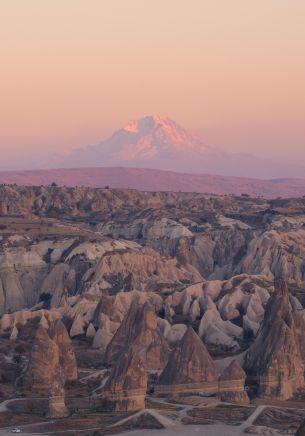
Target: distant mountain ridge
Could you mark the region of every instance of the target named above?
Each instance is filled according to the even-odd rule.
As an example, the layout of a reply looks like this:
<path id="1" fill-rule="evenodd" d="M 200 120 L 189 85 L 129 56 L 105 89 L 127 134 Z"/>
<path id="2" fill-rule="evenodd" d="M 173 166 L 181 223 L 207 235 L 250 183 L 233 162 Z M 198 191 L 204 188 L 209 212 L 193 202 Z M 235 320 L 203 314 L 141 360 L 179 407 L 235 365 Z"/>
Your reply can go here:
<path id="1" fill-rule="evenodd" d="M 126 188 L 147 191 L 174 191 L 240 195 L 244 193 L 255 197 L 262 196 L 266 198 L 287 197 L 297 197 L 305 195 L 305 179 L 284 179 L 264 180 L 252 178 L 230 177 L 217 175 L 191 174 L 140 168 L 107 167 L 97 168 L 90 168 L 18 171 L 8 171 L 0 172 L 0 183 L 5 184 L 32 185 L 48 185 L 54 182 L 61 186 L 80 186 L 97 187 Z"/>
<path id="2" fill-rule="evenodd" d="M 132 168 L 151 168 L 163 170 L 199 174 L 218 174 L 230 176 L 253 177 L 268 179 L 282 177 L 304 177 L 305 169 L 301 166 L 283 164 L 241 153 L 232 154 L 208 145 L 201 139 L 193 135 L 170 118 L 164 118 L 158 115 L 151 115 L 140 119 L 131 121 L 122 128 L 114 132 L 112 136 L 96 145 L 72 151 L 62 162 L 59 166 L 63 168 L 97 167 L 120 166 Z"/>

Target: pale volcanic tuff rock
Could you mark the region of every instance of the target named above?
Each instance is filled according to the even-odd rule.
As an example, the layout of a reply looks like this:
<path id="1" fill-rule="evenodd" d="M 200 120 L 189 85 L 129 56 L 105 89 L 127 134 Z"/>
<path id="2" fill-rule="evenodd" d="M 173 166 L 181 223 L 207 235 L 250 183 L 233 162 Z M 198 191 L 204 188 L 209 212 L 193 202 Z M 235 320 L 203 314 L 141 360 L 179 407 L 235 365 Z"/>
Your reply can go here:
<path id="1" fill-rule="evenodd" d="M 229 366 L 224 370 L 219 379 L 219 395 L 221 400 L 227 402 L 234 403 L 238 403 L 249 404 L 249 398 L 245 390 L 246 373 L 241 367 L 237 360 L 233 360 Z"/>
<path id="2" fill-rule="evenodd" d="M 154 250 L 143 248 L 132 241 L 117 241 L 108 239 L 92 242 L 81 242 L 77 239 L 64 238 L 55 241 L 50 238 L 41 242 L 29 238 L 24 241 L 24 246 L 11 246 L 7 243 L 2 246 L 0 240 L 0 315 L 32 307 L 38 304 L 41 298 L 49 298 L 48 304 L 53 308 L 65 306 L 68 296 L 82 294 L 87 291 L 100 296 L 101 292 L 107 291 L 112 294 L 122 291 L 128 291 L 136 289 L 145 291 L 166 290 L 172 286 L 182 289 L 185 284 L 201 279 L 200 274 L 191 266 L 184 267 L 177 264 L 176 260 L 163 257 Z"/>
<path id="3" fill-rule="evenodd" d="M 216 309 L 208 309 L 204 314 L 200 322 L 199 327 L 199 334 L 200 338 L 203 338 L 205 342 L 209 344 L 213 344 L 223 346 L 227 348 L 238 349 L 239 345 L 238 344 L 237 339 L 242 339 L 243 335 L 243 329 L 229 321 L 223 321 L 219 313 Z"/>
<path id="4" fill-rule="evenodd" d="M 155 395 L 177 395 L 187 393 L 202 391 L 212 393 L 218 392 L 218 375 L 214 363 L 205 346 L 193 329 L 189 327 L 179 344 L 175 348 L 170 357 L 167 365 L 161 373 L 158 383 L 155 387 Z"/>
<path id="5" fill-rule="evenodd" d="M 304 270 L 305 260 L 305 248 L 304 244 L 305 238 L 305 228 L 299 228 L 297 229 L 290 229 L 286 231 L 280 231 L 273 229 L 264 233 L 250 242 L 246 253 L 237 266 L 234 271 L 235 273 L 262 274 L 266 276 L 271 280 L 281 274 L 283 263 L 285 263 L 286 275 L 290 283 L 294 283 L 300 286 L 305 280 L 305 274 Z"/>
<path id="6" fill-rule="evenodd" d="M 244 368 L 248 375 L 249 381 L 258 385 L 258 394 L 262 397 L 273 397 L 281 399 L 285 399 L 289 398 L 300 388 L 304 387 L 304 349 L 303 339 L 305 328 L 304 318 L 301 318 L 299 313 L 294 310 L 290 302 L 288 289 L 286 284 L 282 279 L 277 281 L 276 286 L 276 291 L 269 301 L 266 308 L 263 322 L 256 339 L 254 343 L 250 348 L 245 358 Z"/>
<path id="7" fill-rule="evenodd" d="M 128 292 L 119 292 L 113 297 L 114 299 L 113 310 L 115 314 L 110 317 L 116 322 L 118 316 L 121 321 L 128 311 L 132 302 L 136 302 L 141 306 L 148 302 L 151 306 L 155 308 L 156 312 L 161 312 L 163 308 L 163 298 L 155 292 L 142 292 L 135 290 Z"/>
<path id="8" fill-rule="evenodd" d="M 4 205 L 10 203 L 12 213 L 37 214 L 44 217 L 59 209 L 58 216 L 66 218 L 71 216 L 88 221 L 93 216 L 110 236 L 125 235 L 166 255 L 176 257 L 179 263 L 187 267 L 191 265 L 199 271 L 202 276 L 211 279 L 226 279 L 243 272 L 253 274 L 266 274 L 271 281 L 279 271 L 281 263 L 278 252 L 280 246 L 284 256 L 289 262 L 289 280 L 300 285 L 305 280 L 304 231 L 305 211 L 303 199 L 280 200 L 269 200 L 190 193 L 158 192 L 156 193 L 106 189 L 42 187 L 33 188 L 9 187 L 0 187 L 0 199 Z M 84 248 L 88 242 L 84 242 L 84 247 L 63 259 L 63 263 L 68 263 L 80 256 L 87 257 L 88 262 L 95 262 L 102 251 Z M 27 293 L 31 294 L 31 300 L 37 299 L 36 291 L 41 290 L 41 277 L 38 285 L 27 289 Z M 147 230 L 143 233 L 133 231 L 140 221 Z M 73 271 L 66 283 L 67 287 L 73 288 Z M 25 307 L 19 297 L 17 285 L 16 290 L 16 298 L 12 300 Z M 52 262 L 59 262 L 59 257 L 51 254 Z M 8 214 L 7 207 L 3 206 L 3 211 Z M 21 276 L 17 273 L 17 279 L 21 281 Z M 88 252 L 85 256 L 81 251 Z M 61 297 L 57 295 L 54 301 Z M 23 282 L 20 287 L 24 289 Z"/>
<path id="9" fill-rule="evenodd" d="M 102 351 L 106 351 L 108 345 L 112 339 L 114 335 L 108 332 L 104 329 L 98 329 L 94 337 L 92 347 L 94 348 L 98 348 Z"/>
<path id="10" fill-rule="evenodd" d="M 158 326 L 155 310 L 151 305 L 147 303 L 141 307 L 134 301 L 130 307 L 128 312 L 110 343 L 108 344 L 106 352 L 105 361 L 110 365 L 115 364 L 125 350 L 132 346 L 134 354 L 139 355 L 147 370 L 156 370 L 164 368 L 168 359 L 168 345 Z"/>
<path id="11" fill-rule="evenodd" d="M 103 286 L 113 293 L 122 290 L 129 291 L 134 289 L 146 291 L 153 291 L 165 289 L 175 286 L 179 287 L 185 283 L 190 283 L 202 280 L 201 276 L 196 269 L 190 266 L 186 267 L 179 266 L 176 260 L 162 257 L 155 251 L 151 249 L 145 248 L 139 251 L 120 253 L 115 253 L 111 255 L 105 255 L 98 263 L 95 269 L 95 282 L 99 282 L 101 286 Z"/>
<path id="12" fill-rule="evenodd" d="M 34 311 L 27 310 L 23 310 L 10 314 L 4 314 L 1 319 L 0 324 L 1 329 L 3 332 L 9 329 L 13 329 L 15 325 L 19 328 L 26 325 L 30 320 L 39 319 L 41 320 L 39 322 L 46 330 L 51 322 L 62 317 L 62 312 L 56 309 L 49 310 L 39 309 Z"/>

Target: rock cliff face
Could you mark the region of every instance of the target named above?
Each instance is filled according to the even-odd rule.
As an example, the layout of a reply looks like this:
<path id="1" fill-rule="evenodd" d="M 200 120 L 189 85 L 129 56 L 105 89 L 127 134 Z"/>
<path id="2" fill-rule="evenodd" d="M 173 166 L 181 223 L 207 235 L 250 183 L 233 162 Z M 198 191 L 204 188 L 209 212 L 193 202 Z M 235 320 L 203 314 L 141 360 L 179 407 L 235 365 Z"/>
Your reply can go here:
<path id="1" fill-rule="evenodd" d="M 175 259 L 166 258 L 152 249 L 142 248 L 137 244 L 125 241 L 116 241 L 100 237 L 98 242 L 91 241 L 83 242 L 77 237 L 70 239 L 61 235 L 58 239 L 30 240 L 19 241 L 17 245 L 8 241 L 3 247 L 3 253 L 1 253 L 1 239 L 0 243 L 0 314 L 9 313 L 32 307 L 43 301 L 51 308 L 64 306 L 66 301 L 69 296 L 82 294 L 87 291 L 94 292 L 100 296 L 103 291 L 113 295 L 120 291 L 128 291 L 136 289 L 142 291 L 168 290 L 171 286 L 180 290 L 186 284 L 201 280 L 201 275 L 191 266 L 186 267 L 179 265 Z"/>
<path id="2" fill-rule="evenodd" d="M 147 370 L 156 370 L 164 368 L 168 359 L 168 345 L 158 326 L 156 313 L 154 308 L 148 303 L 141 307 L 138 303 L 133 302 L 128 312 L 107 348 L 106 353 L 106 362 L 110 365 L 115 364 L 121 356 L 128 348 L 132 347 L 135 354 L 142 357 L 141 359 Z"/>
<path id="3" fill-rule="evenodd" d="M 245 390 L 245 386 L 246 374 L 242 368 L 237 360 L 233 360 L 229 366 L 224 370 L 219 379 L 219 395 L 221 400 L 226 402 L 244 404 L 249 404 L 249 398 Z"/>
<path id="4" fill-rule="evenodd" d="M 46 330 L 40 325 L 37 330 L 31 352 L 29 363 L 26 374 L 26 387 L 33 389 L 42 389 L 49 390 L 52 385 L 55 375 L 60 373 L 61 369 L 60 364 L 60 355 L 58 346 L 49 336 Z"/>
<path id="5" fill-rule="evenodd" d="M 49 393 L 49 406 L 48 417 L 53 418 L 61 418 L 69 416 L 69 412 L 65 404 L 65 391 L 64 387 L 65 383 L 65 377 L 62 367 L 58 366 L 53 378 L 50 388 Z"/>
<path id="6" fill-rule="evenodd" d="M 76 381 L 78 377 L 76 360 L 75 355 L 74 349 L 67 331 L 62 321 L 59 319 L 54 321 L 50 327 L 48 332 L 50 337 L 57 345 L 59 349 L 59 362 L 64 374 L 64 379 L 68 381 Z"/>
<path id="7" fill-rule="evenodd" d="M 137 350 L 135 350 L 132 346 L 128 349 L 125 349 L 116 363 L 113 368 L 103 390 L 102 399 L 102 403 L 103 409 L 111 411 L 129 412 L 141 410 L 145 408 L 145 399 L 147 387 L 147 374 L 145 366 L 145 362 L 143 362 Z"/>
<path id="8" fill-rule="evenodd" d="M 167 365 L 161 374 L 158 385 L 155 390 L 156 395 L 169 394 L 176 394 L 196 392 L 201 391 L 212 393 L 218 392 L 218 375 L 212 359 L 203 343 L 190 326 L 181 341 L 176 347 L 172 353 Z"/>
<path id="9" fill-rule="evenodd" d="M 275 293 L 270 299 L 267 305 L 262 325 L 257 337 L 246 356 L 244 367 L 248 375 L 249 381 L 257 384 L 258 388 L 258 394 L 263 397 L 273 397 L 281 399 L 285 399 L 289 398 L 300 388 L 304 386 L 304 362 L 301 349 L 304 339 L 298 333 L 296 323 L 296 311 L 293 309 L 289 299 L 289 292 L 286 284 L 282 279 L 277 281 Z"/>

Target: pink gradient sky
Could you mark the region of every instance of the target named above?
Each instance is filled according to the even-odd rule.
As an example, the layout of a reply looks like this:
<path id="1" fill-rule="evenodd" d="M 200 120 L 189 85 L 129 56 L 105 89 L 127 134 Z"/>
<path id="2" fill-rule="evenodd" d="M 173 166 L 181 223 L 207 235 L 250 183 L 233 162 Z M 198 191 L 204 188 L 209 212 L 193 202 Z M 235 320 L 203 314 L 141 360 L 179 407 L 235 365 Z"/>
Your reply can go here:
<path id="1" fill-rule="evenodd" d="M 188 129 L 202 136 L 206 142 L 231 151 L 242 151 L 297 163 L 305 157 L 305 0 L 89 0 L 2 0 L 0 7 L 0 138 L 1 164 L 23 164 L 25 155 L 33 156 L 57 153 L 98 142 L 131 119 L 155 113 L 171 117 Z"/>

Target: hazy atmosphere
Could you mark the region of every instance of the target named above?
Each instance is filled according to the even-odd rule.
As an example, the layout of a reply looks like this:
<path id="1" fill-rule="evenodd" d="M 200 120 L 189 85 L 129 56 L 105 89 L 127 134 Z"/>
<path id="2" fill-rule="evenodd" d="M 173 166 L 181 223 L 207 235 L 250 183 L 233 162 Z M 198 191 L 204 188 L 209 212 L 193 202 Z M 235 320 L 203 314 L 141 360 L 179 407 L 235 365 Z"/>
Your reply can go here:
<path id="1" fill-rule="evenodd" d="M 1 126 L 0 131 L 1 168 L 25 168 L 56 164 L 69 150 L 99 143 L 130 120 L 156 113 L 173 119 L 192 133 L 200 136 L 205 143 L 228 152 L 244 152 L 281 162 L 298 163 L 305 159 L 305 86 L 305 3 L 301 0 L 270 0 L 266 1 L 224 0 L 156 0 L 150 3 L 139 0 L 91 0 L 89 4 L 83 0 L 27 1 L 10 0 L 1 2 L 0 11 L 1 64 L 0 105 Z"/>
<path id="2" fill-rule="evenodd" d="M 209 436 L 279 435 L 305 436 L 305 3 L 301 0 L 0 0 L 0 386 L 0 436 L 12 434 L 91 436 L 186 436 L 195 434 Z"/>

